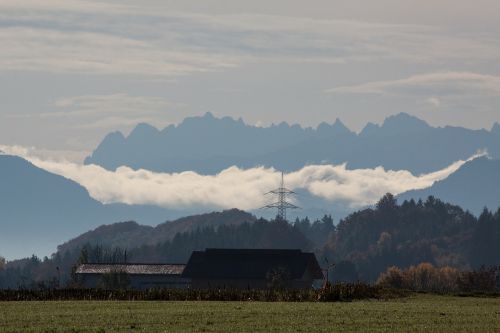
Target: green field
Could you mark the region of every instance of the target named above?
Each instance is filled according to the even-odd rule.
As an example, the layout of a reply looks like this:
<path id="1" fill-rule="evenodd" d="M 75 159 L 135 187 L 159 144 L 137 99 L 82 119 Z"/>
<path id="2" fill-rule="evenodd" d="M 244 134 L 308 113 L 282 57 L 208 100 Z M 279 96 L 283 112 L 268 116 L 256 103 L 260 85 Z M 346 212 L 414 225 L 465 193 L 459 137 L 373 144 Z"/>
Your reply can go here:
<path id="1" fill-rule="evenodd" d="M 345 303 L 273 303 L 251 302 L 147 302 L 99 301 L 0 302 L 0 332 L 180 332 L 184 331 L 193 332 L 318 332 L 359 331 L 382 332 L 405 331 L 500 332 L 500 298 L 451 297 L 422 295 L 387 301 L 357 301 Z"/>

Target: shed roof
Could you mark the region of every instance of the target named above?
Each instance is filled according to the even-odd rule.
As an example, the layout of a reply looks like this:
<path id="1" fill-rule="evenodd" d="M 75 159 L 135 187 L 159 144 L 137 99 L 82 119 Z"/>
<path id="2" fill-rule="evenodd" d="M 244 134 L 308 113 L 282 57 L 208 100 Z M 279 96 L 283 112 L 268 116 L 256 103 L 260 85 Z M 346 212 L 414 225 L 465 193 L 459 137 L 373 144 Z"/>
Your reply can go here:
<path id="1" fill-rule="evenodd" d="M 313 279 L 323 279 L 323 274 L 314 254 L 312 253 L 305 253 L 300 250 L 252 249 L 207 249 L 204 251 L 194 251 L 191 256 L 182 275 L 187 278 L 238 279 L 266 279 L 268 274 L 272 269 L 281 268 L 286 268 L 290 274 L 290 279 L 298 279 L 302 278 L 308 269 Z"/>
<path id="2" fill-rule="evenodd" d="M 105 274 L 113 272 L 124 272 L 133 275 L 181 275 L 186 265 L 180 264 L 83 264 L 77 267 L 76 274 Z"/>

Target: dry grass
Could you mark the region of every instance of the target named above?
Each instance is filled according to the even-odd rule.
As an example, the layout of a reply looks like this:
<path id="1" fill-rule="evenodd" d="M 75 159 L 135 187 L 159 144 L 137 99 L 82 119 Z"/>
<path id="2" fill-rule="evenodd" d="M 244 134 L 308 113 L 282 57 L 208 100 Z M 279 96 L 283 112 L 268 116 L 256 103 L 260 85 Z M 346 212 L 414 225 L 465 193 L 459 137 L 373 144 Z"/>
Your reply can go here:
<path id="1" fill-rule="evenodd" d="M 498 332 L 500 328 L 500 298 L 454 297 L 446 296 L 417 295 L 412 297 L 380 301 L 357 301 L 341 303 L 281 302 L 272 303 L 264 302 L 175 302 L 81 301 L 19 302 L 0 302 L 0 332 L 6 332 L 314 332 L 355 331 L 386 332 L 402 331 L 443 332 L 447 331 L 460 332 Z"/>

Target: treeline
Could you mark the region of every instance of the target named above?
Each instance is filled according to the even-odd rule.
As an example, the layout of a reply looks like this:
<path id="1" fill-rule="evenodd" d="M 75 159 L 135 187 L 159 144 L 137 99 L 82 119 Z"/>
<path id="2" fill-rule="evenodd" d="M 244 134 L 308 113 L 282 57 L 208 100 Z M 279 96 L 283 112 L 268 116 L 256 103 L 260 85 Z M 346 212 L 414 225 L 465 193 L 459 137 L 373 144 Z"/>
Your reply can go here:
<path id="1" fill-rule="evenodd" d="M 500 210 L 494 213 L 485 209 L 478 219 L 458 206 L 445 203 L 431 196 L 425 201 L 404 201 L 400 206 L 392 195 L 387 194 L 372 208 L 357 212 L 340 221 L 333 236 L 326 246 L 316 253 L 321 257 L 328 257 L 331 262 L 348 261 L 354 264 L 362 281 L 375 281 L 381 273 L 391 266 L 404 267 L 414 266 L 426 262 L 438 267 L 449 266 L 465 271 L 484 266 L 500 265 Z"/>
<path id="2" fill-rule="evenodd" d="M 477 218 L 458 206 L 445 203 L 433 197 L 418 201 L 410 200 L 399 204 L 392 195 L 386 194 L 374 207 L 358 211 L 343 219 L 335 227 L 331 215 L 310 223 L 308 219 L 297 220 L 292 223 L 278 220 L 268 221 L 263 219 L 236 225 L 221 224 L 217 227 L 211 226 L 180 233 L 166 241 L 129 248 L 112 248 L 88 237 L 86 244 L 72 247 L 66 246 L 51 257 L 40 259 L 36 257 L 0 264 L 0 289 L 33 286 L 40 284 L 63 286 L 70 282 L 72 269 L 78 262 L 117 262 L 121 261 L 154 263 L 163 262 L 186 263 L 192 251 L 208 248 L 293 248 L 315 252 L 320 265 L 335 264 L 329 275 L 330 280 L 340 282 L 354 282 L 359 280 L 373 283 L 391 266 L 406 268 L 425 262 L 435 267 L 448 267 L 461 271 L 472 271 L 484 266 L 500 266 L 500 210 L 493 212 L 486 210 Z"/>
<path id="3" fill-rule="evenodd" d="M 267 221 L 262 219 L 252 223 L 245 223 L 238 225 L 222 225 L 217 228 L 213 227 L 202 228 L 191 232 L 179 233 L 171 240 L 152 245 L 144 246 L 128 250 L 99 244 L 89 243 L 80 247 L 71 248 L 55 254 L 50 258 L 39 259 L 36 255 L 27 259 L 17 260 L 7 264 L 5 268 L 0 270 L 0 288 L 35 288 L 47 286 L 65 286 L 72 283 L 72 272 L 78 263 L 98 263 L 137 262 L 152 263 L 165 262 L 186 263 L 192 251 L 211 247 L 224 248 L 297 248 L 310 251 L 314 246 L 313 242 L 309 240 L 299 228 L 284 221 Z M 311 232 L 322 226 L 325 222 L 319 221 L 310 225 Z M 324 220 L 333 228 L 333 222 L 330 217 Z"/>
<path id="4" fill-rule="evenodd" d="M 0 289 L 29 288 L 41 289 L 48 288 L 57 288 L 69 285 L 73 279 L 73 275 L 76 265 L 83 263 L 119 263 L 128 261 L 128 253 L 126 249 L 107 247 L 109 246 L 87 244 L 83 247 L 79 247 L 54 254 L 51 258 L 45 257 L 41 259 L 34 255 L 29 258 L 9 262 L 2 267 L 0 265 Z"/>
<path id="5" fill-rule="evenodd" d="M 193 232 L 181 233 L 177 234 L 172 240 L 154 245 L 144 246 L 130 252 L 135 262 L 163 262 L 186 263 L 192 252 L 196 250 L 203 250 L 207 248 L 244 248 L 257 249 L 261 248 L 274 249 L 282 249 L 293 248 L 311 251 L 319 244 L 326 243 L 328 236 L 336 230 L 331 216 L 326 216 L 322 219 L 311 223 L 306 219 L 297 221 L 293 224 L 281 220 L 268 221 L 261 219 L 251 223 L 244 223 L 240 225 L 222 225 L 216 229 L 211 227 L 199 229 Z"/>
<path id="6" fill-rule="evenodd" d="M 453 292 L 469 292 L 490 293 L 500 290 L 500 266 L 484 267 L 471 271 L 460 271 L 455 268 L 447 266 L 443 267 L 435 267 L 428 263 L 421 263 L 421 264 L 404 269 L 392 266 L 385 272 L 381 274 L 377 281 L 378 285 L 391 288 L 420 291 L 446 293 Z"/>

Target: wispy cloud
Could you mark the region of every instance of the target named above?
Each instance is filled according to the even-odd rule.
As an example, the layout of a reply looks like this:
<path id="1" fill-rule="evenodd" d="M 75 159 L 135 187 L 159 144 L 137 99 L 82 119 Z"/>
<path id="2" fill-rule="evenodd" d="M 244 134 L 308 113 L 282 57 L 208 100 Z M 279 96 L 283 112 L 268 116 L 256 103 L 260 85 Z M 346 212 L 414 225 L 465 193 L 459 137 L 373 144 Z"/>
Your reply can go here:
<path id="1" fill-rule="evenodd" d="M 178 173 L 157 173 L 146 170 L 135 170 L 123 166 L 114 171 L 109 171 L 95 165 L 81 165 L 61 160 L 57 161 L 36 157 L 28 148 L 0 146 L 0 150 L 6 153 L 22 156 L 41 168 L 76 181 L 86 188 L 92 197 L 104 203 L 120 202 L 130 204 L 149 204 L 169 208 L 183 208 L 197 206 L 224 208 L 256 209 L 265 204 L 264 193 L 278 185 L 280 180 L 280 173 L 272 168 L 262 168 L 242 169 L 231 167 L 215 175 L 202 175 L 189 171 Z M 416 176 L 405 170 L 394 171 L 381 168 L 348 170 L 345 165 L 311 165 L 286 175 L 287 185 L 293 189 L 308 191 L 313 195 L 333 202 L 338 201 L 347 202 L 352 208 L 372 204 L 388 191 L 396 194 L 411 190 L 429 187 L 436 181 L 444 179 L 467 161 L 458 161 L 446 168 L 432 173 Z"/>
<path id="2" fill-rule="evenodd" d="M 326 90 L 326 92 L 331 93 L 368 94 L 418 94 L 439 93 L 443 95 L 452 95 L 468 93 L 479 93 L 500 95 L 500 76 L 487 75 L 468 72 L 445 72 L 441 73 L 434 73 L 417 75 L 402 79 L 385 81 L 378 81 L 348 86 L 342 86 Z"/>
<path id="3" fill-rule="evenodd" d="M 402 24 L 387 24 L 342 20 L 328 20 L 253 14 L 207 15 L 189 13 L 155 12 L 145 7 L 107 4 L 88 1 L 60 1 L 56 0 L 20 2 L 8 0 L 0 3 L 0 37 L 2 41 L 0 57 L 0 70 L 45 71 L 60 73 L 111 74 L 131 74 L 151 76 L 177 76 L 224 69 L 256 61 L 325 62 L 377 61 L 381 59 L 395 59 L 414 62 L 441 62 L 452 59 L 465 59 L 469 62 L 482 59 L 497 59 L 500 55 L 500 46 L 478 37 L 450 35 L 436 27 Z"/>
<path id="4" fill-rule="evenodd" d="M 184 104 L 170 102 L 163 98 L 155 96 L 133 96 L 123 93 L 117 93 L 105 95 L 85 95 L 59 98 L 51 103 L 55 111 L 31 114 L 10 115 L 11 118 L 48 119 L 52 119 L 60 121 L 64 121 L 67 126 L 76 129 L 104 129 L 113 130 L 118 127 L 123 128 L 127 128 L 132 127 L 139 123 L 145 122 L 160 126 L 164 126 L 168 124 L 166 115 L 180 109 L 185 108 Z"/>
<path id="5" fill-rule="evenodd" d="M 3 42 L 1 47 L 0 60 L 0 70 L 45 71 L 60 73 L 103 74 L 133 74 L 155 76 L 175 76 L 209 71 L 221 68 L 233 67 L 237 64 L 227 56 L 215 54 L 203 54 L 187 50 L 177 50 L 173 47 L 159 47 L 150 41 L 128 38 L 111 34 L 85 31 L 73 31 L 69 27 L 67 32 L 53 29 L 28 27 L 23 27 L 5 27 L 0 30 L 0 38 Z"/>
<path id="6" fill-rule="evenodd" d="M 82 116 L 92 116 L 106 114 L 122 114 L 144 112 L 152 112 L 180 105 L 171 103 L 161 97 L 151 96 L 133 96 L 123 93 L 116 93 L 107 95 L 89 95 L 66 97 L 60 98 L 53 102 L 53 105 L 65 111 L 43 113 L 42 116 L 49 117 Z"/>

